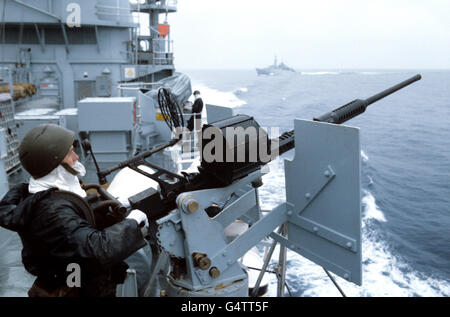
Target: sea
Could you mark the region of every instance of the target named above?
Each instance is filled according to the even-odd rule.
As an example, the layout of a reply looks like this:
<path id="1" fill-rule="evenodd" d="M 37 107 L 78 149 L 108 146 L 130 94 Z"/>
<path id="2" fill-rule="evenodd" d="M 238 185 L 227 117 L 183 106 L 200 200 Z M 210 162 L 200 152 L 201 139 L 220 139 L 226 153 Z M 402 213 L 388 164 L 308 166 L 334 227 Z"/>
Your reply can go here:
<path id="1" fill-rule="evenodd" d="M 233 107 L 233 113 L 253 116 L 258 123 L 270 131 L 278 129 L 281 133 L 294 128 L 294 119 L 311 119 L 356 99 L 365 99 L 417 74 L 421 74 L 421 80 L 369 106 L 364 114 L 345 122 L 346 126 L 359 127 L 361 148 L 361 179 L 363 283 L 360 287 L 334 275 L 336 281 L 346 296 L 383 297 L 407 297 L 412 296 L 435 297 L 450 295 L 450 71 L 418 70 L 305 70 L 294 73 L 286 72 L 271 76 L 257 76 L 255 70 L 183 70 L 191 79 L 193 90 L 199 90 L 205 103 Z M 287 256 L 286 289 L 285 296 L 342 296 L 321 267 L 289 250 Z M 292 150 L 270 165 L 271 172 L 263 177 L 263 185 L 259 190 L 262 209 L 270 209 L 285 201 L 284 159 L 292 160 L 296 152 Z M 277 296 L 277 280 L 274 275 L 270 280 L 269 296 Z M 272 266 L 277 264 L 277 249 L 273 257 Z"/>
<path id="2" fill-rule="evenodd" d="M 178 70 L 191 78 L 192 90 L 199 90 L 204 103 L 232 107 L 234 114 L 252 115 L 261 126 L 280 133 L 294 129 L 294 119 L 311 119 L 356 99 L 364 99 L 417 74 L 423 75 L 421 80 L 369 106 L 364 114 L 350 120 L 345 125 L 359 128 L 361 149 L 362 286 L 355 285 L 333 274 L 335 280 L 347 297 L 450 297 L 450 71 L 438 70 L 301 70 L 270 76 L 257 76 L 255 69 L 243 70 Z M 285 296 L 338 297 L 342 295 L 321 267 L 288 249 Z M 0 257 L 0 296 L 25 296 L 24 290 L 33 278 L 21 269 L 19 241 L 14 236 L 4 234 L 0 242 L 2 253 Z M 294 159 L 295 150 L 291 150 L 269 164 L 270 172 L 263 177 L 263 185 L 259 190 L 262 209 L 269 210 L 285 201 L 284 161 Z M 270 272 L 269 296 L 277 296 L 277 278 Z M 268 268 L 272 272 L 278 260 L 278 247 Z"/>

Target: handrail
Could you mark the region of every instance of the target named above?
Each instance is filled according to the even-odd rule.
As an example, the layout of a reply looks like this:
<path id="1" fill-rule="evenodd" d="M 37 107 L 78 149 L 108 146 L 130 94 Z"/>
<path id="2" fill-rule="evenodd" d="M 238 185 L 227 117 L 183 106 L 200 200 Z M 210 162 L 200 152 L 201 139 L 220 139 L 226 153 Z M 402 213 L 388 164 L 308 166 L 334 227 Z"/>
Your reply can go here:
<path id="1" fill-rule="evenodd" d="M 159 83 L 149 83 L 137 82 L 133 82 L 131 83 L 121 83 L 117 85 L 118 95 L 118 96 L 122 96 L 122 91 L 129 90 L 127 91 L 135 90 L 139 90 L 144 87 L 151 87 L 152 90 L 154 86 L 158 84 Z"/>
<path id="2" fill-rule="evenodd" d="M 161 1 L 159 5 L 161 6 L 168 7 L 176 7 L 177 5 L 177 0 L 166 0 L 164 6 Z"/>
<path id="3" fill-rule="evenodd" d="M 58 20 L 59 21 L 61 21 L 61 18 L 49 12 L 36 7 L 18 0 L 12 0 L 15 2 L 22 5 L 37 11 L 52 17 Z"/>
<path id="4" fill-rule="evenodd" d="M 114 13 L 99 11 L 97 11 L 96 14 L 99 15 L 104 15 L 115 16 L 128 17 L 132 17 L 132 15 L 127 13 Z"/>
<path id="5" fill-rule="evenodd" d="M 99 16 L 111 16 L 116 17 L 119 22 L 120 17 L 121 18 L 125 18 L 129 21 L 133 21 L 133 16 L 131 11 L 131 7 L 121 7 L 119 6 L 119 2 L 117 2 L 117 6 L 105 5 L 99 4 L 95 4 L 96 11 L 95 14 Z"/>
<path id="6" fill-rule="evenodd" d="M 160 35 L 160 32 L 156 29 L 150 25 L 148 26 L 149 28 L 150 29 L 156 32 L 157 32 L 158 36 Z"/>
<path id="7" fill-rule="evenodd" d="M 150 85 L 155 85 L 159 83 L 155 82 L 133 82 L 131 83 L 122 83 L 118 85 L 121 86 L 132 86 L 145 85 L 143 86 Z"/>
<path id="8" fill-rule="evenodd" d="M 121 10 L 125 10 L 130 11 L 130 8 L 129 7 L 125 7 L 111 6 L 102 5 L 96 4 L 95 7 L 100 8 L 110 9 Z"/>
<path id="9" fill-rule="evenodd" d="M 176 0 L 167 0 L 163 1 L 157 1 L 153 3 L 143 2 L 145 3 L 140 3 L 140 1 L 138 1 L 135 3 L 132 4 L 138 6 L 142 5 L 144 6 L 149 5 L 155 7 L 163 8 L 170 7 L 176 7 L 178 1 Z"/>
<path id="10" fill-rule="evenodd" d="M 7 83 L 9 87 L 11 100 L 12 110 L 13 119 L 15 115 L 15 111 L 14 92 L 14 85 L 13 74 L 13 70 L 9 67 L 2 66 L 4 67 L 0 67 L 0 70 L 6 70 L 8 74 L 8 81 Z"/>

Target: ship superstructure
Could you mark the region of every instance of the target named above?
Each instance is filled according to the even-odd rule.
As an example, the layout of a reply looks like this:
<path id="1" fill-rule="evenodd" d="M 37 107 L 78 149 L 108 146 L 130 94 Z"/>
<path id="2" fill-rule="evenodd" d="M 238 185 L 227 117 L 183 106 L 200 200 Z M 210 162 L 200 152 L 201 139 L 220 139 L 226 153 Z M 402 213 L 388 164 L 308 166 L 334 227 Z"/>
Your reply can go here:
<path id="1" fill-rule="evenodd" d="M 174 70 L 172 46 L 170 42 L 170 31 L 169 26 L 159 27 L 159 14 L 176 12 L 176 1 L 161 1 L 149 0 L 142 3 L 133 4 L 126 0 L 70 1 L 7 0 L 0 4 L 0 22 L 2 33 L 0 40 L 2 45 L 0 62 L 2 67 L 7 67 L 12 74 L 14 82 L 31 82 L 38 86 L 38 96 L 56 98 L 59 109 L 75 107 L 78 100 L 88 97 L 106 97 L 119 95 L 115 86 L 119 83 L 134 81 L 149 81 L 153 82 L 173 74 Z M 151 34 L 145 37 L 139 34 L 138 27 L 133 18 L 133 13 L 149 15 Z M 2 78 L 7 79 L 6 73 Z"/>
<path id="2" fill-rule="evenodd" d="M 295 72 L 295 70 L 294 69 L 289 67 L 282 62 L 278 64 L 277 62 L 277 58 L 275 55 L 274 60 L 274 64 L 265 68 L 256 68 L 257 74 L 258 75 L 275 75 L 279 74 L 283 72 Z"/>
<path id="3" fill-rule="evenodd" d="M 168 14 L 177 11 L 177 0 L 145 0 L 133 1 L 123 0 L 69 1 L 7 0 L 0 3 L 0 92 L 9 94 L 12 98 L 2 102 L 2 108 L 8 109 L 8 123 L 3 115 L 0 120 L 7 133 L 9 153 L 16 153 L 18 142 L 33 127 L 42 123 L 60 124 L 76 132 L 77 137 L 81 131 L 89 138 L 102 134 L 119 142 L 108 142 L 122 145 L 99 151 L 106 151 L 107 161 L 123 159 L 132 154 L 134 147 L 134 135 L 139 119 L 140 101 L 138 95 L 141 88 L 150 89 L 159 81 L 175 74 L 172 40 L 170 38 L 170 26 L 167 20 Z M 125 116 L 130 116 L 130 124 L 118 131 L 116 123 Z M 92 118 L 91 126 L 84 121 L 80 123 L 79 115 Z M 137 21 L 147 19 L 148 30 L 143 29 Z M 78 108 L 83 100 L 90 100 L 89 108 Z M 156 136 L 157 132 L 150 132 L 148 127 L 143 129 L 147 140 L 149 134 Z M 12 168 L 6 168 L 12 171 L 20 164 L 16 156 Z M 152 123 L 157 120 L 154 116 L 146 121 Z M 160 23 L 161 14 L 165 14 L 164 22 Z M 106 123 L 107 127 L 103 129 L 98 123 Z M 146 140 L 146 146 L 151 147 L 150 141 Z M 99 142 L 104 143 L 105 139 L 100 137 Z"/>

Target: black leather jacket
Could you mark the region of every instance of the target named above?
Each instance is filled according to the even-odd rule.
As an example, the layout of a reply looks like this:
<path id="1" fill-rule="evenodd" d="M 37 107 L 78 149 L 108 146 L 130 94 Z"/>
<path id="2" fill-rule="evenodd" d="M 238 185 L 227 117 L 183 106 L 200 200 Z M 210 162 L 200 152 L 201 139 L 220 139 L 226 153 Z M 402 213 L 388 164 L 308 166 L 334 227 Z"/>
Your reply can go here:
<path id="1" fill-rule="evenodd" d="M 201 114 L 203 107 L 203 102 L 201 98 L 197 98 L 194 103 L 192 107 L 192 113 L 194 113 L 196 118 L 200 119 L 201 118 Z"/>
<path id="2" fill-rule="evenodd" d="M 25 269 L 30 273 L 41 278 L 51 285 L 65 284 L 68 273 L 67 268 L 68 263 L 78 263 L 81 268 L 81 283 L 80 294 L 86 296 L 114 296 L 116 283 L 113 278 L 116 271 L 125 265 L 123 260 L 146 244 L 136 221 L 132 219 L 127 219 L 102 230 L 95 229 L 85 218 L 84 214 L 71 202 L 51 195 L 51 190 L 42 191 L 33 195 L 28 193 L 28 184 L 20 184 L 10 190 L 4 197 L 0 203 L 0 226 L 18 233 L 23 243 L 22 258 Z"/>

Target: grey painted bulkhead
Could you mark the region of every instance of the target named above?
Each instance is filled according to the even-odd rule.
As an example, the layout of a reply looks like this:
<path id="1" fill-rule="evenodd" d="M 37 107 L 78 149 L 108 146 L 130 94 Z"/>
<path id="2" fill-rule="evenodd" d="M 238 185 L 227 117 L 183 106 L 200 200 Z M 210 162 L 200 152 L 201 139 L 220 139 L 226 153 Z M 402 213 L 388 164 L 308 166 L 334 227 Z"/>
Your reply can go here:
<path id="1" fill-rule="evenodd" d="M 126 0 L 79 0 L 75 2 L 71 0 L 46 1 L 36 0 L 8 0 L 0 2 L 0 17 L 4 17 L 0 22 L 5 24 L 5 32 L 0 38 L 2 45 L 0 60 L 0 65 L 13 68 L 26 67 L 30 74 L 30 81 L 40 88 L 38 93 L 45 93 L 49 75 L 53 77 L 53 93 L 59 100 L 60 108 L 69 108 L 76 107 L 76 102 L 84 97 L 96 97 L 99 85 L 103 86 L 108 82 L 110 86 L 100 90 L 101 97 L 118 95 L 117 86 L 118 82 L 134 81 L 143 78 L 147 81 L 154 81 L 173 74 L 174 69 L 172 54 L 167 62 L 163 61 L 156 64 L 138 64 L 139 54 L 145 54 L 132 49 L 136 46 L 136 30 L 137 24 L 133 22 L 132 10 L 138 10 Z M 155 10 L 150 14 L 152 26 L 159 23 L 159 13 L 163 12 L 154 5 L 147 10 Z M 30 64 L 26 66 L 18 62 L 21 50 L 26 50 L 30 56 Z M 80 27 L 70 24 L 78 21 L 71 19 L 78 10 Z M 157 38 L 159 34 L 152 34 L 152 38 Z M 79 5 L 79 9 L 72 6 Z M 171 7 L 170 12 L 176 10 Z"/>

